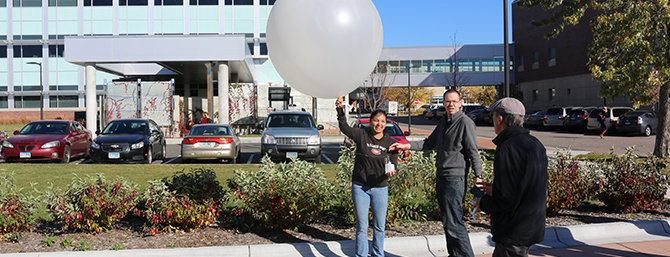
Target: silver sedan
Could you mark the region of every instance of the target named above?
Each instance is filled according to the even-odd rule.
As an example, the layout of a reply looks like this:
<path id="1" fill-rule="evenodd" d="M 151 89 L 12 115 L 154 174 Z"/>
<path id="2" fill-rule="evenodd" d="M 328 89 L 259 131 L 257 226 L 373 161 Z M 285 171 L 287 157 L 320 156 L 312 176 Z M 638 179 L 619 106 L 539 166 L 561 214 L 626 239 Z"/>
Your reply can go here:
<path id="1" fill-rule="evenodd" d="M 232 128 L 226 125 L 214 124 L 199 124 L 194 126 L 184 138 L 181 145 L 181 157 L 184 163 L 194 160 L 227 160 L 234 163 L 240 155 L 240 151 L 241 147 L 239 138 L 235 133 Z"/>

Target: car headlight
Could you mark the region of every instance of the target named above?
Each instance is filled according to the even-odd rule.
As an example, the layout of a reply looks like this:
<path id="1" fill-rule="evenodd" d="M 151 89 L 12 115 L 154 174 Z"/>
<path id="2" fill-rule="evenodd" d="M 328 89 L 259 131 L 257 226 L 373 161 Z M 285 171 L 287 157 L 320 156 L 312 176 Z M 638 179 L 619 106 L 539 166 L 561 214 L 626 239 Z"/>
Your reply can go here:
<path id="1" fill-rule="evenodd" d="M 276 140 L 274 136 L 269 134 L 267 134 L 263 136 L 262 141 L 263 144 L 276 144 Z"/>
<path id="2" fill-rule="evenodd" d="M 95 149 L 99 149 L 101 147 L 94 141 L 92 142 L 90 147 Z"/>
<path id="3" fill-rule="evenodd" d="M 131 145 L 131 149 L 140 149 L 144 147 L 144 142 L 139 142 Z"/>
<path id="4" fill-rule="evenodd" d="M 6 140 L 2 142 L 2 147 L 7 148 L 14 148 L 14 147 L 11 143 Z"/>
<path id="5" fill-rule="evenodd" d="M 61 144 L 60 143 L 59 141 L 52 141 L 47 143 L 46 143 L 41 146 L 42 149 L 45 149 L 57 147 Z"/>
<path id="6" fill-rule="evenodd" d="M 311 145 L 319 145 L 320 143 L 320 136 L 318 135 L 312 135 L 309 137 L 308 144 Z"/>

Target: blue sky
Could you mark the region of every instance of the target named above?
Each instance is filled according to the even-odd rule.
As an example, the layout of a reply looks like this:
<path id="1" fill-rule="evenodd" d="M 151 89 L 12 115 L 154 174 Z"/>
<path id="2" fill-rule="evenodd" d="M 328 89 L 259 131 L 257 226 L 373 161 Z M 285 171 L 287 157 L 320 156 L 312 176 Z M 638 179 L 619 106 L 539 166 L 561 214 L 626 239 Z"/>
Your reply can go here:
<path id="1" fill-rule="evenodd" d="M 381 17 L 384 29 L 384 47 L 418 46 L 453 45 L 452 39 L 456 33 L 456 44 L 486 44 L 503 43 L 503 0 L 477 0 L 473 1 L 463 0 L 372 0 L 376 7 Z M 512 42 L 511 29 L 511 5 L 509 9 L 510 43 Z M 508 0 L 510 6 L 513 0 Z"/>

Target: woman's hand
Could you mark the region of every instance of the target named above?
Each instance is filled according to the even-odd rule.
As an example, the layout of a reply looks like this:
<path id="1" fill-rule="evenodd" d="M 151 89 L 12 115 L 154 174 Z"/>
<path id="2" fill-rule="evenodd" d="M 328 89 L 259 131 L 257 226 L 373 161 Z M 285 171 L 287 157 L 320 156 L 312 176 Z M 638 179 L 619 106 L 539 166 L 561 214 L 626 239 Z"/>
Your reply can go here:
<path id="1" fill-rule="evenodd" d="M 395 175 L 397 171 L 396 170 L 392 170 L 394 171 L 386 172 L 386 175 L 389 177 L 391 177 Z"/>
<path id="2" fill-rule="evenodd" d="M 336 103 L 335 103 L 337 108 L 342 108 L 343 101 L 341 97 L 340 99 L 339 96 L 336 101 Z"/>
<path id="3" fill-rule="evenodd" d="M 395 151 L 399 149 L 408 150 L 411 148 L 411 144 L 407 143 L 407 144 L 394 143 L 389 147 L 388 151 L 391 152 Z"/>

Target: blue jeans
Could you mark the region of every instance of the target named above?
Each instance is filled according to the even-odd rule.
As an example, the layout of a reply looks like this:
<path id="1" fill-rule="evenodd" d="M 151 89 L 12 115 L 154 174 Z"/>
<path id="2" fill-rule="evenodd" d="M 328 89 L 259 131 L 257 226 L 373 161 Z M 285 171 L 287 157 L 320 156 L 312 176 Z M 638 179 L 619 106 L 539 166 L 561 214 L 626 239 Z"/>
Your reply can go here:
<path id="1" fill-rule="evenodd" d="M 379 188 L 363 186 L 352 183 L 351 191 L 356 222 L 356 242 L 355 249 L 357 257 L 364 257 L 368 256 L 368 220 L 369 222 L 368 212 L 371 208 L 372 218 L 373 237 L 372 246 L 372 256 L 379 257 L 384 257 L 384 251 L 385 223 L 388 204 L 388 187 L 383 187 Z"/>
<path id="2" fill-rule="evenodd" d="M 443 226 L 447 243 L 447 249 L 450 256 L 460 257 L 463 256 L 473 257 L 474 255 L 470 242 L 468 232 L 462 220 L 463 214 L 462 206 L 466 190 L 466 186 L 465 176 L 459 177 L 454 177 L 436 176 L 436 192 L 439 206 L 442 216 Z"/>

